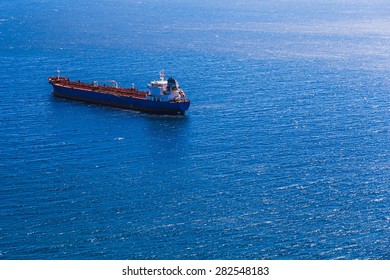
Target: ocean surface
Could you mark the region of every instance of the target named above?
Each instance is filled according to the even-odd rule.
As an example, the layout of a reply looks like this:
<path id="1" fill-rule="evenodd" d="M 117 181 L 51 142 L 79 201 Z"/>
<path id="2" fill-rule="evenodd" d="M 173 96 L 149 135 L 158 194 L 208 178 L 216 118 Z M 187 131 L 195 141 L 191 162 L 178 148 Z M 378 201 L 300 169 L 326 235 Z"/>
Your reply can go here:
<path id="1" fill-rule="evenodd" d="M 386 1 L 358 1 L 346 0 L 246 1 L 68 0 L 17 0 L 0 2 L 0 259 L 330 259 L 390 259 L 390 7 Z M 184 116 L 160 116 L 59 99 L 53 96 L 47 78 L 60 72 L 71 79 L 87 81 L 116 79 L 122 86 L 145 89 L 148 82 L 157 78 L 163 66 L 167 76 L 175 76 L 191 101 L 191 106 Z"/>

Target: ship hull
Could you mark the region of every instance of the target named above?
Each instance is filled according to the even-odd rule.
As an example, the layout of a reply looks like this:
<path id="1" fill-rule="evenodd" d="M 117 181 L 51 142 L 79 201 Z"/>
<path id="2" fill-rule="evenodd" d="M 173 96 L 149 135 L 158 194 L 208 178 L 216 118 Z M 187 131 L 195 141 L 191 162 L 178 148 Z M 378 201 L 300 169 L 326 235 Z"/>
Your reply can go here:
<path id="1" fill-rule="evenodd" d="M 65 87 L 51 83 L 53 87 L 53 91 L 52 92 L 55 96 L 66 99 L 104 105 L 119 108 L 134 110 L 157 114 L 168 114 L 172 115 L 183 114 L 189 108 L 190 102 L 160 102 L 138 98 L 130 96 L 117 95 L 73 88 Z"/>

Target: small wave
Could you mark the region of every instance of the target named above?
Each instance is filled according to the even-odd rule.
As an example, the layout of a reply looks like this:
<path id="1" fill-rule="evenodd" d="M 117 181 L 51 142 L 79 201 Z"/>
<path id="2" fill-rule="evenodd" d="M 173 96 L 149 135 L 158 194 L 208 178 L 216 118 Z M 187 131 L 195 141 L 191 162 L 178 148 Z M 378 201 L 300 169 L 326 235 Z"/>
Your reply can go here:
<path id="1" fill-rule="evenodd" d="M 384 198 L 376 198 L 378 199 L 374 199 L 369 202 L 374 203 L 380 202 L 384 200 Z"/>

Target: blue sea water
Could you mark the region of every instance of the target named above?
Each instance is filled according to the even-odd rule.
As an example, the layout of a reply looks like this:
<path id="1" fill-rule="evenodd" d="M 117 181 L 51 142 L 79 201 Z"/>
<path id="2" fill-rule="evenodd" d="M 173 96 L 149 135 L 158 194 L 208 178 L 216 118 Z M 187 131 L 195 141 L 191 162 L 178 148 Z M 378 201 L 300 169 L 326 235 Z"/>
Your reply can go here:
<path id="1" fill-rule="evenodd" d="M 384 1 L 307 1 L 182 1 L 70 0 L 18 0 L 0 2 L 0 259 L 390 259 L 390 6 Z M 162 65 L 167 75 L 176 77 L 191 100 L 191 107 L 184 116 L 159 116 L 53 98 L 47 79 L 59 69 L 64 76 L 85 81 L 114 79 L 127 88 L 133 83 L 142 90 L 151 79 L 156 79 Z"/>

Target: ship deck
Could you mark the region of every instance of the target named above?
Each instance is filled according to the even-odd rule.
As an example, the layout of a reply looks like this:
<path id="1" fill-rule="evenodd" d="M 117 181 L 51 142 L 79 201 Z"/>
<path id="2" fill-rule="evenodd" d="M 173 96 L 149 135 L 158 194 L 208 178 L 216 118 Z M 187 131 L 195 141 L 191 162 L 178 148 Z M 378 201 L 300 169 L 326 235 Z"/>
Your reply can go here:
<path id="1" fill-rule="evenodd" d="M 72 81 L 68 78 L 60 77 L 50 77 L 48 80 L 56 86 L 59 86 L 78 90 L 82 90 L 94 92 L 98 92 L 104 94 L 109 94 L 121 96 L 126 96 L 134 98 L 144 99 L 148 92 L 138 90 L 134 88 L 126 88 L 102 85 L 91 84 L 79 81 Z"/>

